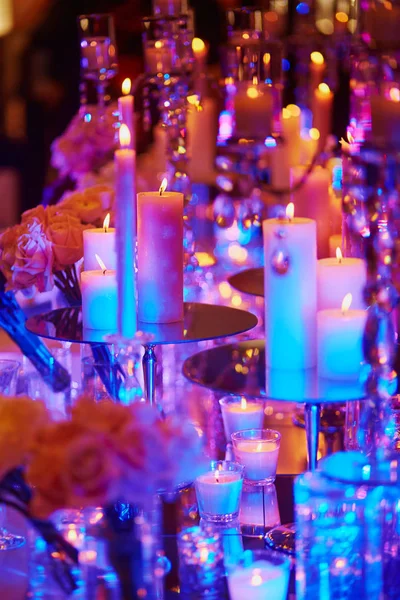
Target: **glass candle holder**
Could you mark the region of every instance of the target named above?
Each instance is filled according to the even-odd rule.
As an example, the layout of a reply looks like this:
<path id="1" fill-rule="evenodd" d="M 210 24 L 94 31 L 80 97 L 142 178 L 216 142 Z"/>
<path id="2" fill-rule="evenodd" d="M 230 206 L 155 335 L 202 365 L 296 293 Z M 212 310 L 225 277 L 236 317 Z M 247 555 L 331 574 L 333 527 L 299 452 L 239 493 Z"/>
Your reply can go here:
<path id="1" fill-rule="evenodd" d="M 231 600 L 241 600 L 248 598 L 252 600 L 286 600 L 288 589 L 291 563 L 290 558 L 281 553 L 264 550 L 253 551 L 247 550 L 243 555 L 240 563 L 228 571 L 228 585 Z"/>
<path id="2" fill-rule="evenodd" d="M 224 574 L 223 549 L 221 535 L 208 525 L 202 525 L 186 529 L 179 534 L 178 540 L 180 590 L 181 594 L 187 594 L 191 597 L 203 597 L 219 599 L 221 598 L 225 588 Z"/>
<path id="3" fill-rule="evenodd" d="M 239 512 L 240 502 L 243 484 L 243 473 L 244 469 L 241 465 L 234 462 L 220 461 L 211 461 L 209 471 L 196 478 L 195 486 L 200 516 L 207 521 L 224 522 L 229 522 L 237 519 Z"/>
<path id="4" fill-rule="evenodd" d="M 236 462 L 244 466 L 244 470 L 245 483 L 253 485 L 263 485 L 267 483 L 271 483 L 275 482 L 281 435 L 279 432 L 268 429 L 252 429 L 234 433 L 232 436 L 233 449 Z"/>
<path id="5" fill-rule="evenodd" d="M 155 75 L 159 73 L 166 74 L 178 74 L 190 69 L 193 58 L 191 43 L 193 35 L 189 28 L 188 18 L 186 15 L 174 16 L 165 15 L 167 16 L 160 16 L 150 17 L 143 19 L 143 44 L 146 67 L 146 72 L 150 75 Z"/>
<path id="6" fill-rule="evenodd" d="M 250 45 L 256 41 L 263 38 L 263 12 L 260 8 L 252 7 L 242 7 L 227 11 L 228 33 L 228 42 L 235 45 Z"/>
<path id="7" fill-rule="evenodd" d="M 242 396 L 233 395 L 224 397 L 219 400 L 224 427 L 225 434 L 227 442 L 231 442 L 231 437 L 233 433 L 249 429 L 261 429 L 264 421 L 264 402 L 255 400 L 248 400 Z"/>

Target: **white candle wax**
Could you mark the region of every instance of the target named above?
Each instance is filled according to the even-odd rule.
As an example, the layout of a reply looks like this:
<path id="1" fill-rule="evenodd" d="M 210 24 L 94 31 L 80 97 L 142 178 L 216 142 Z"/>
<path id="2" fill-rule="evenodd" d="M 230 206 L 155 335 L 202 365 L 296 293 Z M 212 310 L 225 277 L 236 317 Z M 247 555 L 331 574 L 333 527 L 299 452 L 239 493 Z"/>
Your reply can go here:
<path id="1" fill-rule="evenodd" d="M 271 134 L 272 124 L 272 110 L 273 106 L 272 93 L 270 86 L 263 84 L 254 85 L 246 83 L 238 84 L 236 95 L 234 96 L 235 126 L 236 136 L 240 138 L 247 138 L 264 139 Z"/>
<path id="2" fill-rule="evenodd" d="M 264 405 L 260 402 L 245 401 L 243 404 L 239 401 L 237 402 L 232 402 L 220 403 L 226 439 L 230 443 L 232 433 L 248 429 L 261 429 L 263 424 L 264 416 Z"/>
<path id="3" fill-rule="evenodd" d="M 351 310 L 343 311 L 339 308 L 319 311 L 317 317 L 318 373 L 320 377 L 328 379 L 359 379 L 361 364 L 363 360 L 362 340 L 367 316 L 367 312 L 363 310 Z"/>
<path id="4" fill-rule="evenodd" d="M 333 94 L 327 84 L 321 83 L 316 90 L 314 90 L 312 103 L 313 117 L 313 127 L 317 128 L 320 132 L 319 145 L 319 150 L 322 151 L 325 147 L 327 138 L 331 131 L 332 108 L 333 104 Z"/>
<path id="5" fill-rule="evenodd" d="M 115 228 L 97 228 L 95 229 L 87 229 L 83 231 L 84 259 L 84 270 L 86 271 L 99 269 L 99 265 L 95 256 L 96 254 L 100 256 L 107 267 L 111 270 L 115 270 L 117 264 Z"/>
<path id="6" fill-rule="evenodd" d="M 244 466 L 245 470 L 245 479 L 253 481 L 275 481 L 279 450 L 279 447 L 276 441 L 270 440 L 255 439 L 253 440 L 244 440 L 237 441 L 234 445 L 234 449 L 235 461 Z"/>
<path id="7" fill-rule="evenodd" d="M 295 105 L 290 105 L 282 110 L 282 135 L 285 141 L 285 144 L 287 148 L 289 165 L 292 166 L 300 165 L 301 147 L 300 127 L 301 117 L 301 109 Z"/>
<path id="8" fill-rule="evenodd" d="M 289 569 L 279 565 L 275 565 L 263 560 L 258 560 L 248 567 L 239 567 L 228 574 L 228 585 L 231 600 L 286 600 L 289 580 Z"/>
<path id="9" fill-rule="evenodd" d="M 131 94 L 127 94 L 118 98 L 118 108 L 120 116 L 121 123 L 125 124 L 128 128 L 131 138 L 131 142 L 128 148 L 134 148 L 135 137 L 134 124 L 134 98 Z"/>
<path id="10" fill-rule="evenodd" d="M 114 332 L 117 327 L 117 287 L 116 272 L 112 270 L 108 270 L 104 272 L 100 270 L 82 271 L 81 276 L 82 308 L 82 316 L 83 326 L 88 329 L 100 330 Z"/>
<path id="11" fill-rule="evenodd" d="M 218 113 L 216 101 L 211 98 L 204 98 L 201 102 L 201 110 L 191 104 L 187 114 L 188 154 L 190 158 L 189 167 L 189 172 L 191 180 L 196 183 L 214 183 L 216 174 L 215 167 L 216 148 L 218 129 Z"/>
<path id="12" fill-rule="evenodd" d="M 234 515 L 236 519 L 239 511 L 240 499 L 242 491 L 243 479 L 239 473 L 218 471 L 217 474 L 213 471 L 198 477 L 195 482 L 196 494 L 199 506 L 200 515 L 205 518 L 215 516 Z"/>
<path id="13" fill-rule="evenodd" d="M 316 313 L 317 291 L 316 262 L 316 222 L 310 219 L 294 218 L 290 221 L 286 219 L 271 219 L 263 221 L 264 247 L 265 309 L 266 361 L 267 367 L 278 369 L 301 369 L 316 366 Z M 289 267 L 286 273 L 280 274 L 273 269 L 272 262 L 278 252 L 285 252 L 289 258 Z M 281 232 L 284 236 L 281 240 L 278 236 Z"/>
<path id="14" fill-rule="evenodd" d="M 317 222 L 317 253 L 319 258 L 323 258 L 329 256 L 329 236 L 331 232 L 330 206 L 331 204 L 331 179 L 328 169 L 318 166 L 307 176 L 305 183 L 291 195 L 291 200 L 295 205 L 297 214 L 313 219 Z M 296 167 L 291 169 L 291 187 L 295 186 L 304 176 L 306 169 L 303 167 Z"/>
<path id="15" fill-rule="evenodd" d="M 356 258 L 343 258 L 339 259 L 335 258 L 328 258 L 319 260 L 317 264 L 317 303 L 318 311 L 328 309 L 340 309 L 344 296 L 348 293 L 352 293 L 352 308 L 361 310 L 365 309 L 365 304 L 363 298 L 363 290 L 366 284 L 366 265 L 364 260 Z"/>
<path id="16" fill-rule="evenodd" d="M 140 321 L 152 323 L 165 323 L 181 321 L 183 317 L 183 194 L 172 192 L 149 192 L 138 194 L 138 315 Z"/>
<path id="17" fill-rule="evenodd" d="M 127 148 L 116 150 L 114 159 L 116 170 L 116 218 L 118 235 L 116 240 L 118 257 L 117 265 L 118 287 L 118 330 L 124 337 L 129 338 L 133 337 L 137 330 L 136 281 L 135 266 L 137 215 L 135 187 L 135 151 Z"/>

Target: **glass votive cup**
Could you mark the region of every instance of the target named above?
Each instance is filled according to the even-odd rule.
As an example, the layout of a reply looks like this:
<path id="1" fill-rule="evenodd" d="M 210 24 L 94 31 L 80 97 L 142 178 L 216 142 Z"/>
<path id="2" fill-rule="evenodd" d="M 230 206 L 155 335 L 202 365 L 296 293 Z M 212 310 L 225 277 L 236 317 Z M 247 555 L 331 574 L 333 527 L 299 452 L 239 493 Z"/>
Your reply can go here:
<path id="1" fill-rule="evenodd" d="M 201 518 L 207 521 L 222 523 L 230 522 L 238 518 L 239 514 L 241 494 L 242 492 L 244 467 L 238 463 L 226 461 L 213 461 L 210 462 L 210 470 L 196 478 L 195 485 L 197 499 L 199 511 Z"/>
<path id="2" fill-rule="evenodd" d="M 240 563 L 236 565 L 228 570 L 228 585 L 231 600 L 242 600 L 245 598 L 251 598 L 251 600 L 286 600 L 288 590 L 291 562 L 289 557 L 281 553 L 265 550 L 259 550 L 255 551 L 247 550 L 243 553 Z"/>
<path id="3" fill-rule="evenodd" d="M 251 429 L 238 432 L 232 434 L 233 451 L 236 462 L 244 466 L 244 475 L 245 483 L 252 485 L 263 485 L 267 483 L 271 483 L 275 482 L 281 435 L 279 432 L 268 429 Z"/>
<path id="4" fill-rule="evenodd" d="M 248 400 L 244 397 L 239 395 L 225 396 L 219 400 L 222 416 L 226 441 L 230 443 L 232 434 L 236 432 L 251 429 L 262 429 L 264 418 L 264 402 L 257 400 Z"/>
<path id="5" fill-rule="evenodd" d="M 178 546 L 179 564 L 180 593 L 186 597 L 194 597 L 221 598 L 224 591 L 225 581 L 224 555 L 221 534 L 210 525 L 201 524 L 203 526 L 196 526 L 183 530 L 178 536 L 177 542 Z"/>

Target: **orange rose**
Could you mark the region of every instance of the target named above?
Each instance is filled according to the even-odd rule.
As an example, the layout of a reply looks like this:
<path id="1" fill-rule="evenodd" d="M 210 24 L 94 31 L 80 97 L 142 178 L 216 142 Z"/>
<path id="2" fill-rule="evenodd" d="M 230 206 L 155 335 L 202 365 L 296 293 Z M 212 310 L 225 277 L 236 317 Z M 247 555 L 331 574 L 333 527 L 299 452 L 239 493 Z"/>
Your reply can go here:
<path id="1" fill-rule="evenodd" d="M 107 186 L 100 185 L 89 188 L 81 192 L 75 192 L 64 197 L 61 201 L 58 206 L 63 209 L 73 210 L 75 215 L 84 223 L 95 224 L 101 226 L 105 210 L 113 203 L 114 195 L 114 190 Z M 110 194 L 112 198 L 110 201 Z M 105 204 L 109 205 L 106 207 Z"/>
<path id="2" fill-rule="evenodd" d="M 32 513 L 39 518 L 46 518 L 53 512 L 61 508 L 80 508 L 88 506 L 105 505 L 118 499 L 119 483 L 122 476 L 122 463 L 118 459 L 111 440 L 107 436 L 70 422 L 50 425 L 42 432 L 27 471 L 27 481 L 36 489 L 31 505 Z"/>
<path id="3" fill-rule="evenodd" d="M 12 268 L 14 264 L 18 240 L 22 234 L 27 232 L 27 227 L 23 225 L 16 225 L 16 226 L 6 229 L 0 237 L 0 268 L 7 280 L 7 281 L 11 281 L 12 277 Z"/>
<path id="4" fill-rule="evenodd" d="M 110 401 L 97 402 L 88 396 L 82 396 L 76 402 L 72 410 L 72 421 L 78 425 L 85 426 L 90 422 L 90 428 L 98 432 L 118 436 L 123 428 L 131 421 L 131 412 L 129 407 L 114 403 Z"/>
<path id="5" fill-rule="evenodd" d="M 51 245 L 44 232 L 42 224 L 35 219 L 26 224 L 27 231 L 21 235 L 16 242 L 15 261 L 12 270 L 12 282 L 15 289 L 23 289 L 35 286 L 41 292 L 51 290 L 53 285 L 52 276 L 53 257 Z"/>
<path id="6" fill-rule="evenodd" d="M 41 428 L 50 422 L 50 416 L 43 402 L 39 401 L 35 401 L 27 397 L 8 397 L 0 396 L 0 479 L 11 469 L 25 464 L 39 434 Z"/>
<path id="7" fill-rule="evenodd" d="M 52 216 L 46 230 L 46 234 L 52 245 L 54 260 L 54 270 L 62 270 L 67 266 L 73 265 L 83 257 L 83 237 L 82 232 L 86 227 L 82 225 L 79 219 L 68 213 Z"/>

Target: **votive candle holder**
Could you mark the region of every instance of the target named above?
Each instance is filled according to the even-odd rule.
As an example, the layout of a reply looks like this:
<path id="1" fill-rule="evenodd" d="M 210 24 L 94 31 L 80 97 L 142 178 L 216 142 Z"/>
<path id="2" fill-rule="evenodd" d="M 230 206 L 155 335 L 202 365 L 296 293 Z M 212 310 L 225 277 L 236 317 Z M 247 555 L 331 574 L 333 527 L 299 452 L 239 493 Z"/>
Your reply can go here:
<path id="1" fill-rule="evenodd" d="M 276 431 L 268 429 L 251 429 L 238 432 L 232 434 L 233 451 L 236 462 L 244 466 L 244 475 L 245 483 L 249 485 L 262 485 L 275 482 L 280 444 L 281 434 Z"/>
<path id="2" fill-rule="evenodd" d="M 198 476 L 195 482 L 196 493 L 199 511 L 201 518 L 213 522 L 226 523 L 234 520 L 238 518 L 243 484 L 243 476 L 244 470 L 243 466 L 235 462 L 223 461 L 211 461 L 209 470 L 205 473 Z"/>

